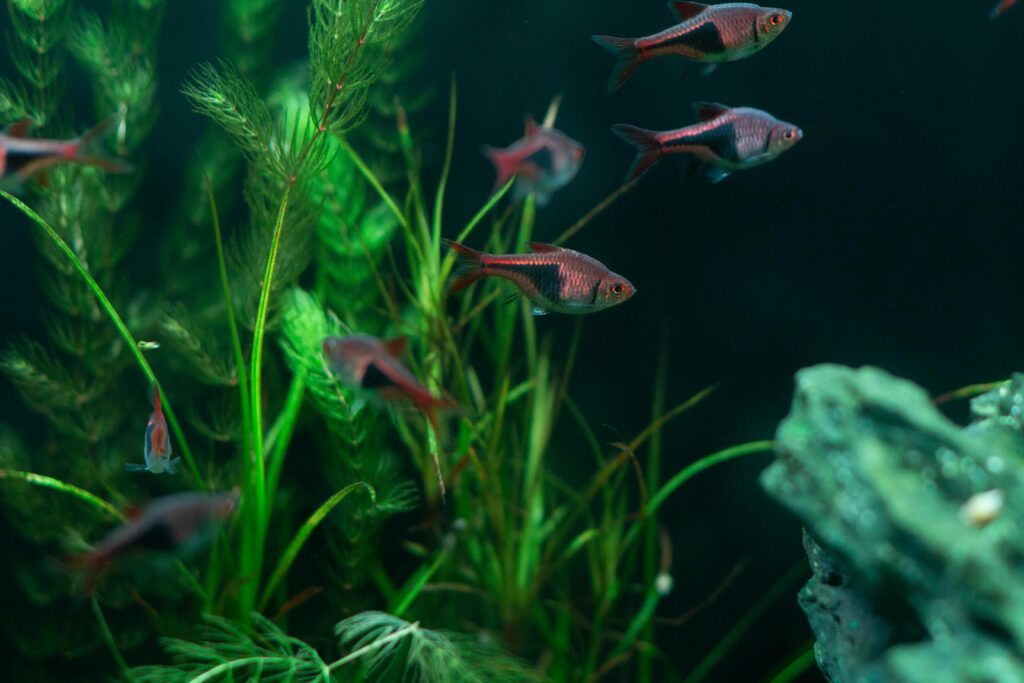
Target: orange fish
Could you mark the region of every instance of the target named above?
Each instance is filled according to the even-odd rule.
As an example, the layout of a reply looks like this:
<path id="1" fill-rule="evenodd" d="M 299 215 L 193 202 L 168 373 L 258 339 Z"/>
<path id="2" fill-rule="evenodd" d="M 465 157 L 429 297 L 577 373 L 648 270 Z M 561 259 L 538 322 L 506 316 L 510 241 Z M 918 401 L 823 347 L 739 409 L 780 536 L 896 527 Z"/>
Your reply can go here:
<path id="1" fill-rule="evenodd" d="M 354 388 L 365 390 L 392 402 L 408 400 L 428 418 L 436 434 L 440 435 L 438 416 L 439 411 L 458 409 L 458 404 L 448 399 L 435 396 L 398 360 L 408 345 L 404 336 L 385 341 L 366 335 L 351 335 L 346 337 L 328 337 L 323 341 L 322 348 L 332 371 Z"/>
<path id="2" fill-rule="evenodd" d="M 483 277 L 498 277 L 511 281 L 533 303 L 533 315 L 544 315 L 550 311 L 573 314 L 583 314 L 598 311 L 624 302 L 633 296 L 635 288 L 627 279 L 611 271 L 598 261 L 577 251 L 543 243 L 530 243 L 531 254 L 487 254 L 446 239 L 446 243 L 456 254 L 460 263 L 460 270 L 448 293 L 457 293 Z"/>
<path id="3" fill-rule="evenodd" d="M 219 522 L 230 516 L 237 507 L 239 492 L 237 487 L 231 491 L 213 494 L 190 492 L 174 494 L 155 499 L 98 543 L 92 551 L 66 559 L 64 565 L 72 570 L 85 570 L 88 574 L 87 587 L 90 592 L 105 569 L 117 558 L 138 551 L 177 552 L 187 553 L 198 549 L 209 541 Z"/>
<path id="4" fill-rule="evenodd" d="M 180 458 L 171 459 L 172 448 L 166 419 L 162 409 L 160 390 L 154 386 L 153 403 L 154 409 L 149 418 L 145 432 L 144 445 L 144 464 L 126 464 L 125 469 L 129 471 L 148 471 L 155 474 L 166 472 L 172 474 L 176 473 Z"/>
<path id="5" fill-rule="evenodd" d="M 993 18 L 1000 16 L 1014 6 L 1017 2 L 1017 0 L 1001 0 L 998 4 L 990 13 L 990 17 Z"/>

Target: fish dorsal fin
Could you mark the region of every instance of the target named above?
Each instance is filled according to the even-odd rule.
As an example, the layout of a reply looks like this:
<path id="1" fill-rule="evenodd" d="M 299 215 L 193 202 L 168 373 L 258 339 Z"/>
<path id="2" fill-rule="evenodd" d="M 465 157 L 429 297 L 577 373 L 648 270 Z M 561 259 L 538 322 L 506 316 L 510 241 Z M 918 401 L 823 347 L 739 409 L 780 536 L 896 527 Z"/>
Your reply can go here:
<path id="1" fill-rule="evenodd" d="M 729 110 L 728 106 L 719 103 L 707 102 L 696 102 L 693 106 L 698 118 L 702 121 L 710 121 L 720 116 Z"/>
<path id="2" fill-rule="evenodd" d="M 15 122 L 9 125 L 7 129 L 4 131 L 7 136 L 14 138 L 24 138 L 30 130 L 34 123 L 33 119 L 29 117 L 26 117 Z"/>
<path id="3" fill-rule="evenodd" d="M 539 131 L 540 127 L 534 119 L 531 114 L 525 114 L 524 119 L 524 127 L 526 136 L 530 136 L 535 134 Z"/>
<path id="4" fill-rule="evenodd" d="M 690 19 L 707 9 L 708 5 L 696 2 L 680 1 L 673 1 L 668 3 L 670 11 L 681 21 L 685 21 Z"/>
<path id="5" fill-rule="evenodd" d="M 403 336 L 400 336 L 384 341 L 383 345 L 388 354 L 395 358 L 401 358 L 404 354 L 407 348 L 407 338 Z"/>
<path id="6" fill-rule="evenodd" d="M 560 251 L 562 248 L 556 245 L 545 243 L 531 242 L 527 245 L 533 253 L 544 253 Z"/>

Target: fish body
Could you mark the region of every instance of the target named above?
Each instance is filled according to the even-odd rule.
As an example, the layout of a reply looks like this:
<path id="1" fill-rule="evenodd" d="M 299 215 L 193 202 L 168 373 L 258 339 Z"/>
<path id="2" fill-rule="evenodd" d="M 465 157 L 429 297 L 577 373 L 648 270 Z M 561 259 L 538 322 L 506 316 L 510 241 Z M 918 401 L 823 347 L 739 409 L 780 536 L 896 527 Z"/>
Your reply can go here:
<path id="1" fill-rule="evenodd" d="M 439 411 L 457 409 L 457 404 L 450 400 L 434 396 L 399 360 L 406 347 L 406 339 L 401 337 L 385 341 L 368 335 L 352 335 L 344 337 L 327 337 L 321 345 L 331 370 L 350 386 L 369 392 L 391 402 L 409 401 L 428 418 L 436 433 L 440 433 L 438 415 Z"/>
<path id="2" fill-rule="evenodd" d="M 1016 4 L 1018 0 L 1001 0 L 990 13 L 990 17 L 993 18 L 999 17 L 1010 9 Z"/>
<path id="3" fill-rule="evenodd" d="M 516 177 L 515 198 L 521 198 L 533 192 L 539 205 L 547 204 L 552 194 L 567 184 L 576 176 L 585 156 L 584 147 L 557 129 L 538 126 L 531 116 L 527 116 L 524 136 L 507 147 L 499 149 L 485 146 L 483 152 L 493 164 L 497 173 L 496 189 L 501 189 L 512 177 Z"/>
<path id="4" fill-rule="evenodd" d="M 133 518 L 124 523 L 99 542 L 92 551 L 68 559 L 65 564 L 72 568 L 85 569 L 91 574 L 90 583 L 94 583 L 102 571 L 114 560 L 128 553 L 138 551 L 173 552 L 187 552 L 196 550 L 208 542 L 218 522 L 230 516 L 236 508 L 239 494 L 237 488 L 231 491 L 213 494 L 190 492 L 169 495 L 153 500 Z"/>
<path id="5" fill-rule="evenodd" d="M 446 240 L 447 245 L 457 254 L 461 270 L 449 290 L 449 294 L 455 293 L 484 277 L 499 277 L 511 282 L 533 303 L 533 313 L 538 316 L 550 312 L 581 314 L 599 311 L 621 303 L 633 296 L 635 288 L 627 279 L 611 271 L 599 261 L 577 251 L 543 243 L 530 243 L 530 254 L 487 254 L 454 242 Z"/>
<path id="6" fill-rule="evenodd" d="M 627 182 L 635 181 L 666 154 L 688 154 L 696 162 L 706 164 L 708 178 L 717 183 L 735 171 L 749 169 L 771 161 L 801 140 L 803 133 L 797 126 L 777 119 L 764 111 L 748 107 L 732 108 L 718 103 L 698 102 L 694 106 L 700 122 L 680 129 L 659 132 L 622 124 L 613 125 L 613 132 L 638 150 L 637 156 L 626 177 Z"/>
<path id="7" fill-rule="evenodd" d="M 710 5 L 694 2 L 669 2 L 669 8 L 681 22 L 658 33 L 638 38 L 621 38 L 610 36 L 596 35 L 591 38 L 616 58 L 617 63 L 609 79 L 607 87 L 608 93 L 618 89 L 641 64 L 651 59 L 669 55 L 677 55 L 692 61 L 713 64 L 738 60 L 755 54 L 779 36 L 791 21 L 792 13 L 787 10 L 763 7 L 748 3 L 730 3 Z"/>
<path id="8" fill-rule="evenodd" d="M 38 176 L 51 166 L 61 163 L 76 163 L 96 166 L 114 172 L 127 172 L 131 168 L 120 162 L 88 156 L 84 152 L 85 146 L 109 127 L 114 119 L 107 119 L 80 137 L 68 140 L 57 140 L 35 139 L 25 137 L 31 126 L 32 121 L 28 118 L 13 124 L 0 134 L 0 182 L 9 187 L 17 187 L 29 179 Z"/>
<path id="9" fill-rule="evenodd" d="M 154 409 L 149 418 L 145 432 L 144 441 L 144 464 L 126 464 L 125 468 L 129 471 L 148 471 L 155 474 L 166 472 L 172 474 L 176 473 L 180 458 L 171 459 L 172 449 L 167 423 L 162 408 L 160 390 L 154 387 L 153 401 Z"/>

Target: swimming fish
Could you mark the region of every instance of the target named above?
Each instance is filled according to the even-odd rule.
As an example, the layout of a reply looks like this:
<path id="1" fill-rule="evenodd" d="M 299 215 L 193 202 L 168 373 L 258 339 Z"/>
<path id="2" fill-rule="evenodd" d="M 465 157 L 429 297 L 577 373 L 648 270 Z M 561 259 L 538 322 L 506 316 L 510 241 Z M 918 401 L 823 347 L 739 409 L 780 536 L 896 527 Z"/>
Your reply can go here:
<path id="1" fill-rule="evenodd" d="M 601 35 L 593 35 L 591 39 L 618 59 L 606 86 L 608 93 L 618 89 L 641 64 L 651 59 L 667 55 L 678 55 L 692 61 L 713 64 L 738 60 L 754 54 L 778 37 L 791 21 L 792 13 L 784 9 L 762 7 L 748 3 L 730 3 L 711 5 L 694 2 L 669 2 L 669 8 L 682 23 L 655 34 L 638 38 L 623 38 Z"/>
<path id="2" fill-rule="evenodd" d="M 996 7 L 990 12 L 990 17 L 995 18 L 1001 15 L 1014 6 L 1017 2 L 1017 0 L 1000 0 Z"/>
<path id="3" fill-rule="evenodd" d="M 217 522 L 224 520 L 235 511 L 240 493 L 237 487 L 231 491 L 214 494 L 191 492 L 173 494 L 155 499 L 97 544 L 92 551 L 65 559 L 64 564 L 70 569 L 87 571 L 89 575 L 87 586 L 93 586 L 101 573 L 114 560 L 128 553 L 138 551 L 175 552 L 182 554 L 196 551 L 209 541 L 217 527 Z"/>
<path id="4" fill-rule="evenodd" d="M 449 240 L 444 241 L 457 254 L 461 268 L 449 290 L 449 295 L 458 292 L 484 277 L 493 276 L 511 281 L 533 303 L 533 315 L 543 315 L 551 311 L 572 314 L 583 314 L 599 311 L 621 303 L 632 297 L 636 290 L 630 282 L 591 257 L 570 249 L 542 243 L 530 243 L 531 254 L 486 254 Z"/>
<path id="5" fill-rule="evenodd" d="M 585 156 L 584 146 L 556 129 L 539 126 L 528 114 L 525 120 L 525 135 L 507 147 L 500 149 L 485 146 L 482 151 L 494 165 L 497 175 L 495 189 L 501 189 L 514 175 L 517 179 L 514 192 L 517 199 L 533 193 L 539 206 L 547 204 L 552 194 L 567 184 L 576 176 Z"/>
<path id="6" fill-rule="evenodd" d="M 148 471 L 155 474 L 166 472 L 172 474 L 176 473 L 180 458 L 171 459 L 172 448 L 166 420 L 162 408 L 160 389 L 153 387 L 153 403 L 154 409 L 149 418 L 144 436 L 144 464 L 134 464 L 130 463 L 125 465 L 126 471 Z"/>
<path id="7" fill-rule="evenodd" d="M 803 139 L 801 129 L 792 124 L 777 119 L 763 111 L 747 107 L 733 108 L 718 103 L 698 102 L 693 105 L 700 122 L 680 129 L 658 132 L 618 123 L 612 127 L 613 133 L 639 150 L 635 160 L 626 177 L 626 182 L 634 182 L 665 155 L 678 153 L 689 154 L 695 162 L 706 164 L 706 174 L 712 182 L 719 182 L 735 171 L 748 169 L 771 161 Z"/>
<path id="8" fill-rule="evenodd" d="M 385 341 L 368 335 L 352 335 L 344 337 L 327 337 L 321 345 L 331 370 L 350 386 L 369 391 L 388 401 L 394 402 L 408 400 L 428 418 L 436 434 L 440 434 L 438 416 L 439 411 L 458 409 L 458 404 L 451 400 L 435 396 L 398 360 L 408 345 L 404 336 Z"/>
<path id="9" fill-rule="evenodd" d="M 32 125 L 32 119 L 23 119 L 13 124 L 0 134 L 0 180 L 7 187 L 17 187 L 29 179 L 38 176 L 49 167 L 61 163 L 75 163 L 95 166 L 113 172 L 122 173 L 130 171 L 130 166 L 122 162 L 84 155 L 85 147 L 107 129 L 115 119 L 108 118 L 80 137 L 68 140 L 31 139 L 25 137 Z"/>

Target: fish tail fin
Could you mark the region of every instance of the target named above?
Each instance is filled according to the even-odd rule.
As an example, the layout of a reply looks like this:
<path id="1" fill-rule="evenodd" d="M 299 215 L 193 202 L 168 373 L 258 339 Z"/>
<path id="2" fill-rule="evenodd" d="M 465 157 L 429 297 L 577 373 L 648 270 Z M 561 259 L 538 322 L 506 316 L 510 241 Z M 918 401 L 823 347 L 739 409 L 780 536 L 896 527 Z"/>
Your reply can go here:
<path id="1" fill-rule="evenodd" d="M 625 124 L 616 124 L 612 126 L 612 130 L 618 137 L 638 150 L 636 157 L 626 176 L 626 182 L 634 182 L 659 161 L 664 152 L 657 132 Z"/>
<path id="2" fill-rule="evenodd" d="M 83 577 L 80 586 L 86 595 L 93 595 L 101 577 L 107 566 L 109 559 L 105 554 L 95 551 L 91 551 L 76 555 L 68 556 L 59 560 L 60 568 L 67 573 Z"/>
<path id="3" fill-rule="evenodd" d="M 63 151 L 63 155 L 75 162 L 100 168 L 115 173 L 127 173 L 133 170 L 131 165 L 119 160 L 112 160 L 86 154 L 84 150 L 110 128 L 118 120 L 114 114 L 106 118 L 76 139 L 68 143 Z"/>
<path id="4" fill-rule="evenodd" d="M 496 172 L 496 179 L 492 194 L 501 189 L 511 178 L 515 176 L 516 168 L 515 160 L 510 157 L 512 156 L 499 149 L 486 145 L 481 148 L 481 152 L 490 160 L 494 167 Z"/>
<path id="5" fill-rule="evenodd" d="M 448 290 L 448 295 L 452 295 L 462 290 L 484 277 L 482 260 L 484 253 L 450 240 L 444 240 L 446 244 L 456 255 L 459 268 L 455 278 Z"/>
<path id="6" fill-rule="evenodd" d="M 636 39 L 624 38 L 602 35 L 592 35 L 592 40 L 616 58 L 617 62 L 612 71 L 608 80 L 606 90 L 610 93 L 618 89 L 645 60 L 643 53 L 636 45 Z"/>

